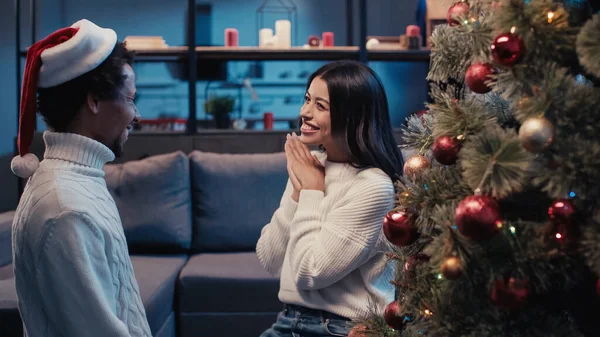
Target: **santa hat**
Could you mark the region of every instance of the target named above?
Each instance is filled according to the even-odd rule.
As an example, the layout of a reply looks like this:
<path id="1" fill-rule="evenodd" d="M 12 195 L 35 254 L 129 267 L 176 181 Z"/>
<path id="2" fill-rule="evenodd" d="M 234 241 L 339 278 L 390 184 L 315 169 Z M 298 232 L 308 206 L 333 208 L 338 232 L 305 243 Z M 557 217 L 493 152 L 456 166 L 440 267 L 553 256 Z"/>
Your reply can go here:
<path id="1" fill-rule="evenodd" d="M 22 178 L 28 178 L 36 171 L 39 165 L 39 158 L 28 151 L 33 138 L 37 106 L 37 88 L 45 88 L 57 86 L 74 79 L 98 67 L 112 53 L 117 41 L 117 35 L 113 30 L 99 27 L 90 21 L 83 19 L 66 28 L 58 30 L 30 47 L 27 53 L 20 104 L 19 119 L 19 126 L 17 144 L 19 155 L 14 158 L 11 163 L 11 168 L 14 174 Z"/>

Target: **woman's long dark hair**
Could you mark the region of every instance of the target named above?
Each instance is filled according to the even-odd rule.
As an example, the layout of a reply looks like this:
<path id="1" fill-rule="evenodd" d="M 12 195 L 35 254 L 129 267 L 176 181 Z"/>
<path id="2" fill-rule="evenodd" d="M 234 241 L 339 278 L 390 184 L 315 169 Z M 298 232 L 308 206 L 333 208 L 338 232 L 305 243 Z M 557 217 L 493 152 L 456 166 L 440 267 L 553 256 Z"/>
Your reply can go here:
<path id="1" fill-rule="evenodd" d="M 327 84 L 329 95 L 332 136 L 342 138 L 345 142 L 350 153 L 352 165 L 356 167 L 375 167 L 380 169 L 384 172 L 394 181 L 402 175 L 403 165 L 403 159 L 394 137 L 389 113 L 387 97 L 383 86 L 380 80 L 373 70 L 361 63 L 353 61 L 337 61 L 325 65 L 318 69 L 308 80 L 307 91 L 314 78 L 321 77 Z"/>

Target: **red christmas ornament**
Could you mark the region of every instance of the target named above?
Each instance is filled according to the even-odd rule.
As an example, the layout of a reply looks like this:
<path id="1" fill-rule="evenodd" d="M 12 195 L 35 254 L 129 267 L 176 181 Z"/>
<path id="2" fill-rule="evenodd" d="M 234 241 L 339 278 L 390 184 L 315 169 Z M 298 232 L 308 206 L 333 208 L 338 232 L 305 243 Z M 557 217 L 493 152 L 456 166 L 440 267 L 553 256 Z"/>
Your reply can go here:
<path id="1" fill-rule="evenodd" d="M 487 93 L 491 91 L 491 89 L 486 83 L 490 78 L 489 76 L 495 73 L 495 69 L 491 64 L 487 63 L 475 63 L 470 66 L 467 70 L 465 77 L 465 81 L 468 87 L 474 92 L 479 94 L 483 94 Z"/>
<path id="2" fill-rule="evenodd" d="M 571 223 L 573 219 L 576 210 L 574 206 L 569 199 L 560 199 L 556 201 L 549 207 L 548 214 L 550 218 L 555 221 L 563 223 Z"/>
<path id="3" fill-rule="evenodd" d="M 467 17 L 469 10 L 469 4 L 465 1 L 460 1 L 453 4 L 449 9 L 447 13 L 447 21 L 450 26 L 457 26 L 462 23 L 458 20 L 462 18 L 463 19 Z"/>
<path id="4" fill-rule="evenodd" d="M 477 196 L 469 196 L 460 202 L 455 213 L 455 223 L 459 231 L 466 237 L 472 240 L 479 241 L 490 239 L 500 231 L 501 227 L 501 223 L 500 206 L 493 198 L 483 195 Z"/>
<path id="5" fill-rule="evenodd" d="M 393 301 L 386 306 L 384 313 L 384 319 L 390 328 L 397 330 L 402 330 L 405 325 L 404 315 L 400 313 L 400 305 L 397 301 Z"/>
<path id="6" fill-rule="evenodd" d="M 445 165 L 451 165 L 455 164 L 458 158 L 458 154 L 460 150 L 462 145 L 461 141 L 454 137 L 446 136 L 441 136 L 436 139 L 433 144 L 432 149 L 433 156 L 440 164 Z"/>
<path id="7" fill-rule="evenodd" d="M 415 242 L 418 237 L 418 232 L 413 223 L 413 217 L 405 211 L 390 211 L 383 220 L 383 230 L 387 240 L 395 245 L 400 247 L 409 245 Z"/>
<path id="8" fill-rule="evenodd" d="M 529 292 L 528 280 L 522 279 L 509 278 L 508 280 L 501 279 L 494 281 L 496 282 L 492 285 L 490 297 L 493 303 L 499 307 L 511 310 L 515 310 L 520 308 L 527 303 Z"/>
<path id="9" fill-rule="evenodd" d="M 517 35 L 510 33 L 504 33 L 497 36 L 494 40 L 491 46 L 491 53 L 496 63 L 508 66 L 513 65 L 521 60 L 525 53 L 525 46 L 523 40 Z"/>

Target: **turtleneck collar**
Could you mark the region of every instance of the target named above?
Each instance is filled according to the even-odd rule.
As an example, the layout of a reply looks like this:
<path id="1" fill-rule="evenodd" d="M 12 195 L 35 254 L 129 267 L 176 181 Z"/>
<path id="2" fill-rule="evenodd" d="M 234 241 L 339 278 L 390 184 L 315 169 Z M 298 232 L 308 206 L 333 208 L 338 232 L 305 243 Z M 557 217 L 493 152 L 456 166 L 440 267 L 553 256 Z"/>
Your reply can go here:
<path id="1" fill-rule="evenodd" d="M 65 169 L 69 166 L 78 170 L 84 170 L 80 173 L 88 173 L 94 175 L 98 174 L 103 175 L 103 169 L 105 164 L 114 160 L 116 156 L 108 147 L 101 143 L 90 138 L 76 134 L 45 131 L 43 137 L 46 147 L 43 160 L 40 167 L 52 168 L 58 166 Z"/>
<path id="2" fill-rule="evenodd" d="M 325 169 L 325 173 L 326 177 L 333 178 L 345 178 L 353 176 L 357 174 L 361 169 L 355 167 L 348 163 L 334 162 L 327 160 L 327 156 L 326 152 L 317 152 L 317 157 L 322 164 L 324 165 Z"/>

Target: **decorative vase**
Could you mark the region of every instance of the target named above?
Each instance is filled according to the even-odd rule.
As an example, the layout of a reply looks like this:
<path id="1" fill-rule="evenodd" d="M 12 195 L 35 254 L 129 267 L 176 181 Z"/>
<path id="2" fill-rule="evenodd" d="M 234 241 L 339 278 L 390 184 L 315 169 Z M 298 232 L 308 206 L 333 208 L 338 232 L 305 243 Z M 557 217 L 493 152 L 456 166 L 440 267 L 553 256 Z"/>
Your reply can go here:
<path id="1" fill-rule="evenodd" d="M 221 113 L 223 114 L 218 114 L 214 115 L 217 130 L 218 129 L 229 129 L 231 120 L 229 114 L 227 113 Z"/>

